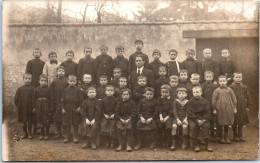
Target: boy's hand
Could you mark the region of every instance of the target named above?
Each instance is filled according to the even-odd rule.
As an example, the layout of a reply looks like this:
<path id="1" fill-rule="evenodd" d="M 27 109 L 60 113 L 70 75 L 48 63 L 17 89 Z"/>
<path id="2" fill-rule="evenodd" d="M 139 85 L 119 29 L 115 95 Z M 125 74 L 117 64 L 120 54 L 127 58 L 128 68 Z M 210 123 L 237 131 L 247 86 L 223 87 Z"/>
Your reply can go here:
<path id="1" fill-rule="evenodd" d="M 142 117 L 140 117 L 142 123 L 145 123 L 145 119 Z"/>
<path id="2" fill-rule="evenodd" d="M 104 117 L 107 119 L 109 119 L 109 116 L 105 114 L 104 113 Z"/>
<path id="3" fill-rule="evenodd" d="M 217 112 L 215 108 L 213 111 L 214 116 L 215 115 L 217 115 Z"/>
<path id="4" fill-rule="evenodd" d="M 177 125 L 180 125 L 178 126 L 182 125 L 182 123 L 179 119 L 178 117 L 177 121 Z"/>
<path id="5" fill-rule="evenodd" d="M 248 108 L 246 108 L 246 110 L 248 113 L 250 109 Z"/>
<path id="6" fill-rule="evenodd" d="M 234 109 L 234 114 L 238 113 L 237 112 L 237 109 L 235 107 Z"/>
<path id="7" fill-rule="evenodd" d="M 64 114 L 66 113 L 66 112 L 64 108 L 62 110 L 63 115 Z"/>
<path id="8" fill-rule="evenodd" d="M 164 122 L 166 122 L 169 118 L 169 116 L 167 116 L 164 118 Z"/>
<path id="9" fill-rule="evenodd" d="M 148 124 L 154 119 L 150 118 L 146 120 L 146 124 Z"/>
<path id="10" fill-rule="evenodd" d="M 86 124 L 89 125 L 90 125 L 90 122 L 87 118 L 86 120 Z"/>
<path id="11" fill-rule="evenodd" d="M 94 119 L 90 122 L 90 123 L 92 127 L 95 123 L 95 119 Z"/>
<path id="12" fill-rule="evenodd" d="M 33 113 L 37 112 L 36 111 L 35 107 L 34 109 L 33 107 Z"/>
<path id="13" fill-rule="evenodd" d="M 80 109 L 80 107 L 75 111 L 78 113 L 79 113 Z"/>
<path id="14" fill-rule="evenodd" d="M 184 124 L 188 125 L 188 121 L 187 116 L 183 121 Z"/>
<path id="15" fill-rule="evenodd" d="M 160 114 L 160 120 L 163 124 L 164 120 L 162 114 Z"/>
<path id="16" fill-rule="evenodd" d="M 114 115 L 113 113 L 110 117 L 110 119 L 114 119 Z"/>
<path id="17" fill-rule="evenodd" d="M 120 121 L 124 124 L 127 122 L 123 119 L 120 119 Z"/>
<path id="18" fill-rule="evenodd" d="M 232 78 L 227 78 L 227 81 L 230 81 L 231 79 Z"/>
<path id="19" fill-rule="evenodd" d="M 199 120 L 198 119 L 198 124 L 200 127 L 203 123 L 203 121 Z"/>
<path id="20" fill-rule="evenodd" d="M 126 122 L 124 123 L 128 124 L 130 122 L 130 118 L 124 121 Z"/>

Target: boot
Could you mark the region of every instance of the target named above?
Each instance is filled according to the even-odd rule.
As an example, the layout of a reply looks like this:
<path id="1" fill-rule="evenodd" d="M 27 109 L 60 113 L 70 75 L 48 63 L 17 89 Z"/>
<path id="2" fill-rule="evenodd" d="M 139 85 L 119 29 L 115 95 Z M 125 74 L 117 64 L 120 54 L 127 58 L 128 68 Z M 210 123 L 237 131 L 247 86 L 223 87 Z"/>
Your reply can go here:
<path id="1" fill-rule="evenodd" d="M 132 148 L 128 143 L 127 145 L 127 150 L 126 148 L 127 152 L 132 152 Z"/>
<path id="2" fill-rule="evenodd" d="M 28 137 L 27 128 L 25 124 L 23 127 L 23 136 L 22 134 L 21 139 L 26 139 Z"/>
<path id="3" fill-rule="evenodd" d="M 32 127 L 30 125 L 28 128 L 28 139 L 33 139 L 32 132 Z"/>
<path id="4" fill-rule="evenodd" d="M 199 141 L 195 139 L 193 139 L 194 145 L 194 150 L 195 152 L 199 152 L 200 150 L 199 145 Z"/>
<path id="5" fill-rule="evenodd" d="M 109 137 L 107 136 L 104 138 L 106 139 L 106 143 L 105 148 L 109 148 Z"/>
<path id="6" fill-rule="evenodd" d="M 186 135 L 184 135 L 183 138 L 182 149 L 186 149 L 187 147 L 188 136 Z"/>
<path id="7" fill-rule="evenodd" d="M 52 138 L 57 139 L 61 138 L 61 125 L 57 124 L 57 134 Z"/>
<path id="8" fill-rule="evenodd" d="M 76 143 L 80 142 L 78 141 L 78 137 L 76 136 L 73 137 L 73 142 Z"/>
<path id="9" fill-rule="evenodd" d="M 96 144 L 93 140 L 91 143 L 91 148 L 94 150 L 98 149 L 97 148 Z"/>
<path id="10" fill-rule="evenodd" d="M 172 135 L 171 141 L 171 145 L 170 150 L 173 151 L 175 150 L 176 138 L 175 134 L 173 137 Z"/>
<path id="11" fill-rule="evenodd" d="M 138 150 L 141 148 L 141 139 L 140 135 L 137 135 L 137 144 L 135 148 L 133 149 Z"/>
<path id="12" fill-rule="evenodd" d="M 213 150 L 210 146 L 209 148 L 209 139 L 207 139 L 209 138 L 205 139 L 205 149 L 206 151 L 213 152 Z"/>
<path id="13" fill-rule="evenodd" d="M 41 130 L 41 134 L 39 138 L 39 140 L 42 140 L 44 137 L 44 128 L 42 126 Z"/>
<path id="14" fill-rule="evenodd" d="M 44 139 L 44 140 L 48 140 L 49 138 L 49 128 L 51 127 L 47 126 L 46 127 L 46 133 Z"/>
<path id="15" fill-rule="evenodd" d="M 233 140 L 237 142 L 239 142 L 240 141 L 238 135 L 237 126 L 232 126 L 233 134 Z"/>
<path id="16" fill-rule="evenodd" d="M 111 137 L 110 139 L 111 145 L 110 143 L 110 148 L 113 149 L 114 147 L 114 141 L 115 141 L 113 137 Z"/>
<path id="17" fill-rule="evenodd" d="M 225 142 L 226 144 L 230 144 L 230 139 L 228 137 L 228 126 L 225 126 L 224 129 L 224 136 Z"/>
<path id="18" fill-rule="evenodd" d="M 156 140 L 154 139 L 150 145 L 150 148 L 153 149 L 156 147 Z"/>
<path id="19" fill-rule="evenodd" d="M 85 142 L 82 146 L 82 149 L 87 149 L 89 145 L 89 142 L 87 137 L 85 137 Z"/>
<path id="20" fill-rule="evenodd" d="M 241 142 L 245 142 L 247 140 L 243 137 L 242 130 L 243 126 L 238 126 L 238 135 L 239 139 Z"/>
<path id="21" fill-rule="evenodd" d="M 74 126 L 73 129 L 74 130 L 73 133 L 74 133 L 73 140 L 74 143 L 78 143 L 79 142 L 78 137 L 78 126 Z"/>
<path id="22" fill-rule="evenodd" d="M 219 126 L 219 136 L 220 138 L 219 143 L 221 144 L 225 144 L 225 142 L 222 128 L 223 127 Z"/>
<path id="23" fill-rule="evenodd" d="M 65 127 L 65 138 L 63 142 L 66 143 L 70 142 L 69 141 L 69 134 L 70 132 L 69 127 Z"/>
<path id="24" fill-rule="evenodd" d="M 116 149 L 117 153 L 119 151 L 122 151 L 122 144 L 120 142 L 119 145 Z"/>

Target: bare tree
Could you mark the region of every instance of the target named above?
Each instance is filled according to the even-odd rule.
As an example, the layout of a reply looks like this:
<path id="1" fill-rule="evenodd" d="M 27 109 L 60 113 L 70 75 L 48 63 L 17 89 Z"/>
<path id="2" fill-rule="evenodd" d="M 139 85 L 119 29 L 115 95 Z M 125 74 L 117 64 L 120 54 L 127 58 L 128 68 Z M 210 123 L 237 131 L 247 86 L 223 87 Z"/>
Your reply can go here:
<path id="1" fill-rule="evenodd" d="M 80 13 L 82 17 L 82 23 L 84 24 L 86 20 L 86 14 L 88 6 L 89 6 L 87 2 L 84 7 L 83 14 L 81 11 Z"/>
<path id="2" fill-rule="evenodd" d="M 95 9 L 97 14 L 97 23 L 101 23 L 102 22 L 102 18 L 105 4 L 106 4 L 106 1 L 97 1 Z"/>
<path id="3" fill-rule="evenodd" d="M 58 4 L 57 15 L 57 23 L 61 23 L 62 19 L 62 13 L 61 15 L 62 7 L 62 0 L 59 0 Z"/>

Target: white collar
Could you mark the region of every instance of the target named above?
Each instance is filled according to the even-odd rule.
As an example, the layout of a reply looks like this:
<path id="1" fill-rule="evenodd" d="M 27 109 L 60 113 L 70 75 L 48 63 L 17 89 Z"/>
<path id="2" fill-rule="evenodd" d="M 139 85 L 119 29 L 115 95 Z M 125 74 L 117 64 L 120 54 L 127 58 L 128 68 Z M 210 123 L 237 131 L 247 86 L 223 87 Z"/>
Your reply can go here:
<path id="1" fill-rule="evenodd" d="M 144 66 L 140 67 L 142 68 L 137 68 L 137 74 L 139 69 L 140 71 L 140 75 L 142 73 Z"/>

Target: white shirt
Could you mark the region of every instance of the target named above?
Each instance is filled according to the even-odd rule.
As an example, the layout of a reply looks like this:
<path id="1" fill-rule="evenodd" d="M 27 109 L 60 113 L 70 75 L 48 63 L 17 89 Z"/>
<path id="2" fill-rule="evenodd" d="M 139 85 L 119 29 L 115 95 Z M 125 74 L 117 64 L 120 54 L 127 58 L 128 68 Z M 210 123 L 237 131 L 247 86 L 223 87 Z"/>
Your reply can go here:
<path id="1" fill-rule="evenodd" d="M 140 74 L 142 74 L 142 73 L 144 66 L 140 68 L 137 68 L 137 73 L 138 75 L 138 70 L 140 70 Z"/>

